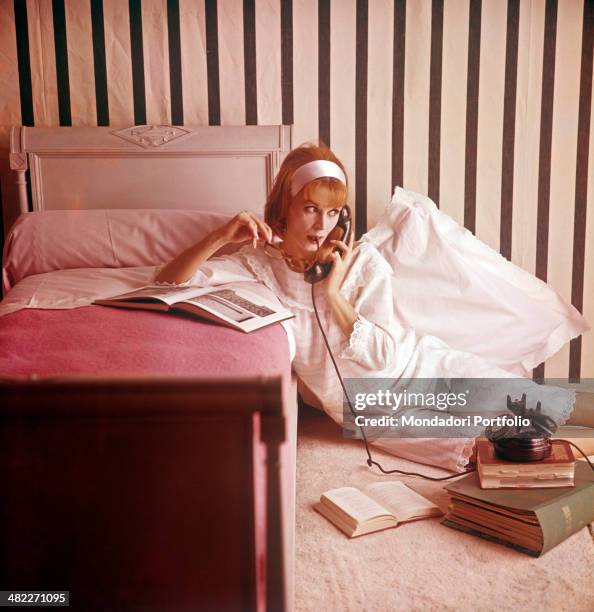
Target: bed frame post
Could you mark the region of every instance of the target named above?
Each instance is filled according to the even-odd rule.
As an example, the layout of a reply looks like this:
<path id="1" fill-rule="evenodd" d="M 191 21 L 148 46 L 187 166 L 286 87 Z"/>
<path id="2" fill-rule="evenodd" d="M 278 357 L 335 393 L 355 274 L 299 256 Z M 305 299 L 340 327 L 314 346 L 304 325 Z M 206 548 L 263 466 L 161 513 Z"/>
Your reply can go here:
<path id="1" fill-rule="evenodd" d="M 28 166 L 27 153 L 23 151 L 23 145 L 25 134 L 25 126 L 12 126 L 10 136 L 10 168 L 18 173 L 16 181 L 18 192 L 20 214 L 28 212 L 28 203 L 26 173 Z"/>
<path id="2" fill-rule="evenodd" d="M 262 416 L 262 439 L 266 446 L 266 474 L 267 490 L 266 494 L 267 518 L 266 546 L 267 550 L 266 583 L 266 611 L 284 611 L 289 609 L 286 599 L 287 595 L 287 587 L 285 580 L 283 530 L 283 515 L 281 501 L 281 473 L 280 446 L 285 439 L 285 419 L 282 412 L 282 405 L 279 401 L 280 389 L 270 386 L 266 386 Z"/>

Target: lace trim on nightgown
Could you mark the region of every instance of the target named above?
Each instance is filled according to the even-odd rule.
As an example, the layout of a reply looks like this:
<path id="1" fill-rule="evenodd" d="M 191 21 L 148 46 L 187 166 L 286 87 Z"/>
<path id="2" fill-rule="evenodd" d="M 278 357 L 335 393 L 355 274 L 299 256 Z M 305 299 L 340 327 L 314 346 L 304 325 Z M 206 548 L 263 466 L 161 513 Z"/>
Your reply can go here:
<path id="1" fill-rule="evenodd" d="M 157 281 L 155 280 L 159 273 L 164 268 L 166 264 L 161 264 L 156 267 L 153 273 L 152 278 L 151 284 L 158 286 L 168 286 L 173 288 L 182 287 L 189 287 L 192 280 L 195 275 L 194 275 L 182 283 L 178 283 L 163 281 Z"/>
<path id="2" fill-rule="evenodd" d="M 462 472 L 467 470 L 476 464 L 470 465 L 470 460 L 474 450 L 476 442 L 476 438 L 469 438 L 465 439 L 461 439 L 459 440 L 462 445 L 459 451 L 458 457 L 456 466 L 458 471 Z"/>
<path id="3" fill-rule="evenodd" d="M 313 306 L 309 306 L 293 299 L 287 296 L 272 272 L 270 267 L 263 265 L 256 256 L 250 253 L 240 253 L 245 262 L 259 280 L 290 308 L 295 308 L 312 312 L 314 311 Z"/>
<path id="4" fill-rule="evenodd" d="M 373 324 L 359 315 L 358 315 L 353 327 L 347 346 L 343 349 L 339 355 L 340 358 L 350 358 L 365 351 L 373 328 Z"/>

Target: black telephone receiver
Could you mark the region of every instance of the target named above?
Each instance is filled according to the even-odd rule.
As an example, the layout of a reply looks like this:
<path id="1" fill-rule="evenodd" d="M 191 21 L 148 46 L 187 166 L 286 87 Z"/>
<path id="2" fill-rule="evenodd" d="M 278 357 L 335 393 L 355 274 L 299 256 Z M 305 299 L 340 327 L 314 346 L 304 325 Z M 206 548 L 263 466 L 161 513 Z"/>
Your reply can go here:
<path id="1" fill-rule="evenodd" d="M 331 261 L 328 263 L 315 263 L 304 272 L 304 279 L 309 283 L 314 284 L 326 278 L 330 272 L 332 265 Z M 351 212 L 348 206 L 346 205 L 341 209 L 336 227 L 342 229 L 342 237 L 340 239 L 348 245 L 351 237 L 351 227 L 352 223 Z"/>

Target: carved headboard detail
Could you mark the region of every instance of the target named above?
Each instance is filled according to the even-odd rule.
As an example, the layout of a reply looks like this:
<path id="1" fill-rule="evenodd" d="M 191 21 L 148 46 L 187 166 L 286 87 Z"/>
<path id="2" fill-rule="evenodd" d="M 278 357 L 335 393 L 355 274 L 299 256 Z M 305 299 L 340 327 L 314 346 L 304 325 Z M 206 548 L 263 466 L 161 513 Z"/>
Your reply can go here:
<path id="1" fill-rule="evenodd" d="M 244 208 L 262 209 L 274 177 L 285 155 L 292 147 L 292 126 L 214 126 L 202 127 L 147 125 L 116 129 L 109 127 L 61 127 L 49 128 L 16 126 L 11 129 L 10 167 L 17 173 L 20 212 L 64 209 L 143 208 L 214 210 L 232 214 Z M 26 174 L 30 169 L 32 202 L 28 202 Z"/>

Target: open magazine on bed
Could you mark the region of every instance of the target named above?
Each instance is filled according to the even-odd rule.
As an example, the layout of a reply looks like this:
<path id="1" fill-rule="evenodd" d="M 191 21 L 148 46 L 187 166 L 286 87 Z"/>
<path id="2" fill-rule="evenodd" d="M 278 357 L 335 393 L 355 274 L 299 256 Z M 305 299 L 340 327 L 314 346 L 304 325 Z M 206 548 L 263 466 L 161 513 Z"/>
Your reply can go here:
<path id="1" fill-rule="evenodd" d="M 250 289 L 246 289 L 242 284 L 227 285 L 203 288 L 195 287 L 179 289 L 157 285 L 147 285 L 136 290 L 108 298 L 95 300 L 92 304 L 134 309 L 142 309 L 166 312 L 171 311 L 182 311 L 200 318 L 204 318 L 242 331 L 247 333 L 293 317 L 293 313 L 281 306 L 267 289 L 250 282 Z"/>

